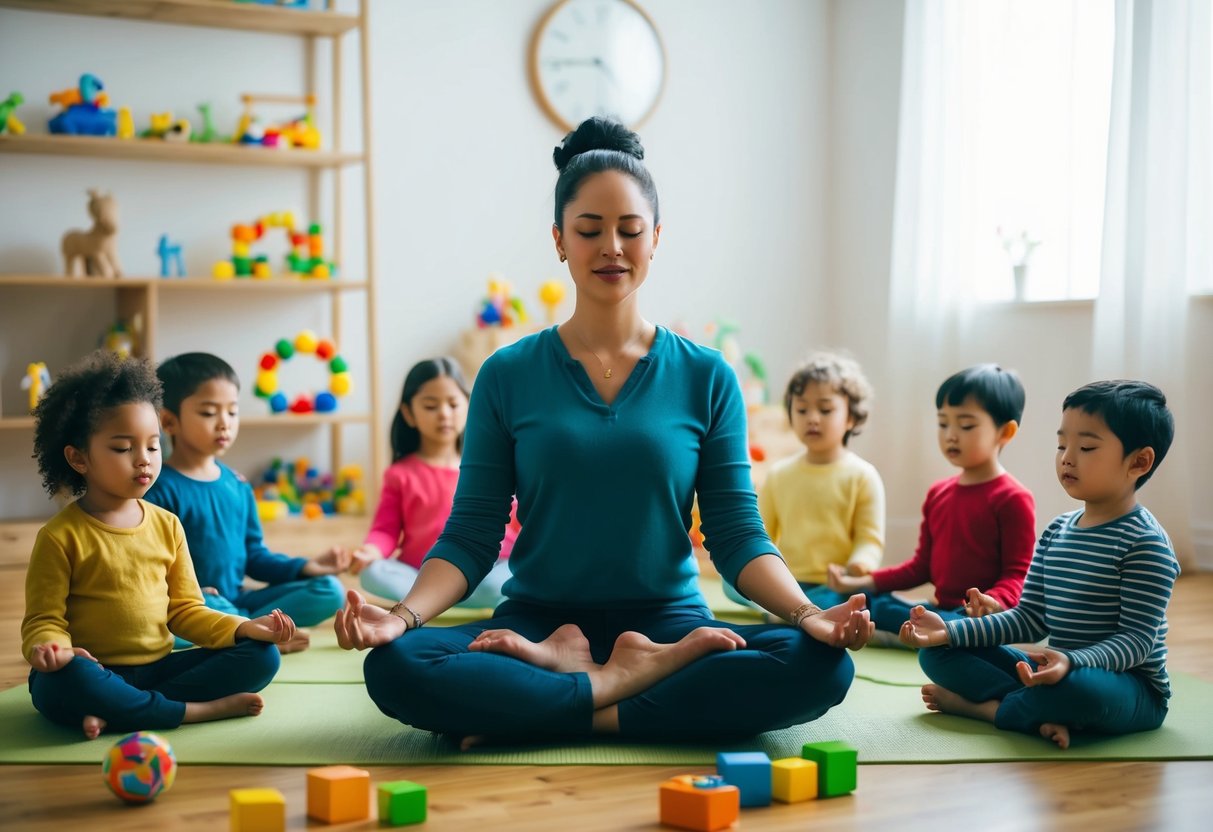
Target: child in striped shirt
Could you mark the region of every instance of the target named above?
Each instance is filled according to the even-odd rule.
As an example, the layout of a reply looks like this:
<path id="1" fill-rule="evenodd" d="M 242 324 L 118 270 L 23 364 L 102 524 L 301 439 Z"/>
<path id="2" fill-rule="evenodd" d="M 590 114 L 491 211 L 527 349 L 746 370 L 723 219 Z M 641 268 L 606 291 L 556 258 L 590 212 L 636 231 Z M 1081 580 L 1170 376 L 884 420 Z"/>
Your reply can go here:
<path id="1" fill-rule="evenodd" d="M 934 683 L 921 688 L 928 709 L 986 720 L 1001 728 L 1040 735 L 1067 749 L 1073 730 L 1117 734 L 1157 729 L 1166 717 L 1170 690 L 1166 667 L 1166 608 L 1180 568 L 1167 534 L 1150 512 L 1136 501 L 1136 493 L 1164 459 L 1174 436 L 1173 420 L 1162 391 L 1142 381 L 1097 381 L 1073 392 L 1064 400 L 1056 460 L 1057 475 L 1066 494 L 1085 503 L 1083 508 L 1057 517 L 1040 537 L 1017 608 L 982 617 L 946 621 L 919 605 L 900 631 L 901 642 L 914 647 L 947 647 L 919 652 L 920 664 Z M 1003 644 L 1036 642 L 1047 636 L 1049 645 L 1023 652 Z"/>

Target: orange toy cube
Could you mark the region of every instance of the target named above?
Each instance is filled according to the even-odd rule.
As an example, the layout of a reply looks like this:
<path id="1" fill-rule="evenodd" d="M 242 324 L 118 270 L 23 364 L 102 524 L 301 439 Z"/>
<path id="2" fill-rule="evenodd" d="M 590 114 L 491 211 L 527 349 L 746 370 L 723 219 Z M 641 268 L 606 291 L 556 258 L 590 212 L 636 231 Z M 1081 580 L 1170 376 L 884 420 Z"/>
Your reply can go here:
<path id="1" fill-rule="evenodd" d="M 234 832 L 284 832 L 286 825 L 286 808 L 285 799 L 280 790 L 269 788 L 230 789 L 230 829 Z"/>
<path id="2" fill-rule="evenodd" d="M 370 776 L 368 771 L 348 766 L 331 766 L 309 770 L 307 774 L 307 789 L 308 817 L 328 823 L 367 819 L 370 814 Z"/>
<path id="3" fill-rule="evenodd" d="M 794 757 L 773 761 L 771 765 L 772 773 L 772 798 L 785 803 L 792 803 L 810 800 L 817 797 L 818 789 L 818 779 L 817 762 Z"/>
<path id="4" fill-rule="evenodd" d="M 660 786 L 660 820 L 662 824 L 700 832 L 713 832 L 727 828 L 737 821 L 740 809 L 740 792 L 737 787 L 723 783 L 723 779 L 716 775 L 682 775 L 666 781 Z"/>

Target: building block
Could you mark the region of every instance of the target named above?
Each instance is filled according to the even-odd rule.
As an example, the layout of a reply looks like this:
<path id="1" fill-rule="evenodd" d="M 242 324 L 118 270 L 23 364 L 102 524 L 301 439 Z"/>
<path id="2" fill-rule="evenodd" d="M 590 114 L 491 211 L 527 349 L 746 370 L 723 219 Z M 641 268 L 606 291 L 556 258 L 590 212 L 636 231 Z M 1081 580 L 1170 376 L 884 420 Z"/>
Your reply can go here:
<path id="1" fill-rule="evenodd" d="M 724 783 L 722 777 L 711 775 L 682 775 L 665 781 L 659 788 L 660 822 L 665 825 L 701 832 L 713 832 L 727 828 L 737 821 L 740 809 L 740 790 L 735 786 Z"/>
<path id="2" fill-rule="evenodd" d="M 307 772 L 307 814 L 311 818 L 328 823 L 335 823 L 366 819 L 370 814 L 370 775 L 368 771 L 343 765 L 312 769 Z"/>
<path id="3" fill-rule="evenodd" d="M 770 805 L 772 794 L 772 776 L 771 759 L 763 752 L 722 752 L 717 754 L 717 772 L 728 784 L 737 786 L 740 791 L 740 807 L 745 808 Z"/>
<path id="4" fill-rule="evenodd" d="M 411 781 L 403 780 L 379 784 L 377 788 L 378 802 L 378 812 L 380 824 L 395 826 L 425 822 L 427 813 L 427 791 L 426 787 Z"/>
<path id="5" fill-rule="evenodd" d="M 813 761 L 795 757 L 776 760 L 771 763 L 771 789 L 773 799 L 786 803 L 802 802 L 816 798 L 818 793 L 818 764 Z"/>
<path id="6" fill-rule="evenodd" d="M 286 804 L 284 796 L 279 790 L 270 788 L 250 788 L 230 790 L 230 824 L 231 832 L 284 832 L 286 825 Z"/>
<path id="7" fill-rule="evenodd" d="M 857 750 L 839 741 L 803 744 L 802 757 L 817 763 L 818 771 L 818 796 L 824 798 L 847 794 L 855 790 L 857 783 Z"/>

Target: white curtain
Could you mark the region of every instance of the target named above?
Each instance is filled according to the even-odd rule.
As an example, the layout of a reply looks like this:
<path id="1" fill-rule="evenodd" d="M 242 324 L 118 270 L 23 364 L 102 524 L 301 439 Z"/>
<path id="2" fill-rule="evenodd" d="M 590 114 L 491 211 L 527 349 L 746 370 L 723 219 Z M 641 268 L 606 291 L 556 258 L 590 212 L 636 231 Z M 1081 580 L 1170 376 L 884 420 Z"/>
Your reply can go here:
<path id="1" fill-rule="evenodd" d="M 1178 426 L 1172 452 L 1144 490 L 1142 500 L 1167 528 L 1185 566 L 1193 561 L 1192 529 L 1196 498 L 1185 437 L 1194 434 L 1187 407 L 1187 325 L 1190 291 L 1210 274 L 1210 238 L 1213 234 L 1210 114 L 1210 89 L 1213 72 L 1210 51 L 1210 0 L 1118 0 L 1111 122 L 1100 290 L 1096 303 L 1092 370 L 1094 378 L 1139 378 L 1156 384 L 1166 393 Z"/>

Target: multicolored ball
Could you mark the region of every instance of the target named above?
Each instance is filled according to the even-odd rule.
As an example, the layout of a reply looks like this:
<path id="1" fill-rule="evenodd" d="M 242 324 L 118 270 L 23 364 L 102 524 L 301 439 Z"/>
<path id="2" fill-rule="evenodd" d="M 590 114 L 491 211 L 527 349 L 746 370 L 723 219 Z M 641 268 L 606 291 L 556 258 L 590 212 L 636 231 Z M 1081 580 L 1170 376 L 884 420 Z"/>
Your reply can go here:
<path id="1" fill-rule="evenodd" d="M 158 735 L 148 732 L 136 732 L 120 738 L 108 751 L 102 765 L 104 782 L 118 798 L 129 803 L 138 804 L 151 802 L 161 793 L 171 787 L 175 778 L 177 763 L 170 744 Z"/>

